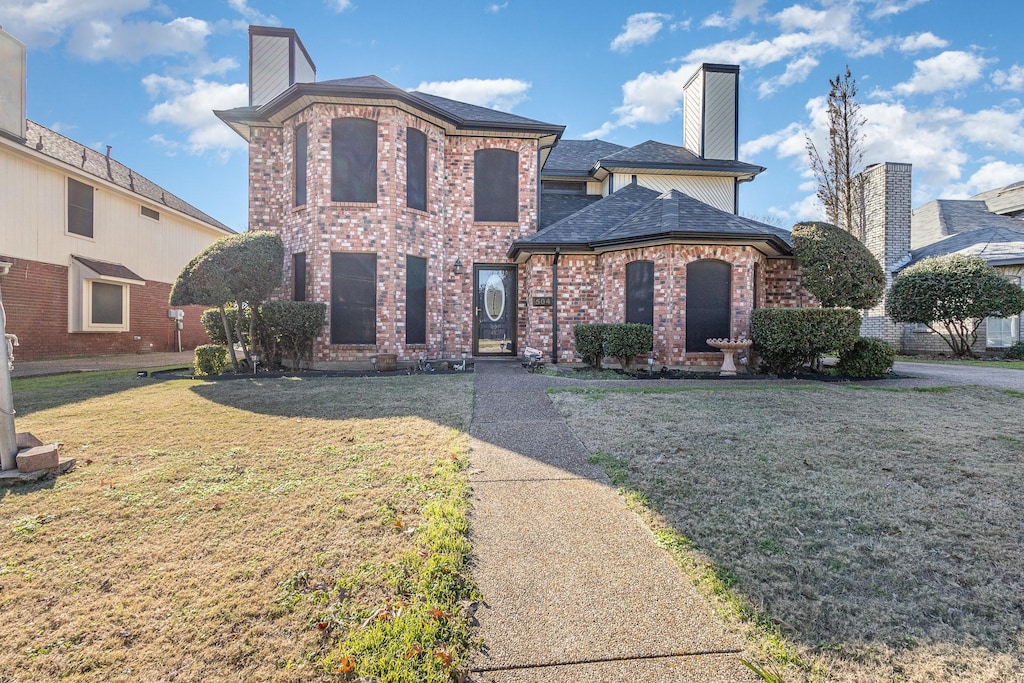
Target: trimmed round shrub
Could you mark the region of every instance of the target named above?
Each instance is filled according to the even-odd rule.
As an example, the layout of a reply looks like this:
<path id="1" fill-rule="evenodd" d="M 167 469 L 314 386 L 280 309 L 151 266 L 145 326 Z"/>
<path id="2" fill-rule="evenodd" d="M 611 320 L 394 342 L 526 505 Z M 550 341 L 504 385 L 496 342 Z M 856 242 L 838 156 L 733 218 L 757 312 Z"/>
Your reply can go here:
<path id="1" fill-rule="evenodd" d="M 577 353 L 586 364 L 596 371 L 600 371 L 602 367 L 602 360 L 604 356 L 604 335 L 607 325 L 599 323 L 576 324 L 573 329 L 573 334 Z"/>
<path id="2" fill-rule="evenodd" d="M 197 345 L 194 354 L 194 362 L 193 360 L 194 372 L 197 375 L 208 376 L 221 374 L 228 365 L 228 357 L 226 347 L 216 344 Z"/>
<path id="3" fill-rule="evenodd" d="M 816 364 L 823 354 L 831 352 L 841 354 L 853 346 L 858 339 L 861 322 L 860 312 L 847 308 L 763 308 L 752 311 L 752 337 L 764 371 L 775 374 L 786 374 L 794 372 L 806 365 Z"/>
<path id="4" fill-rule="evenodd" d="M 849 233 L 834 225 L 822 222 L 805 222 L 796 224 L 792 230 L 793 249 L 799 264 L 803 286 L 825 307 L 848 307 L 856 309 L 871 309 L 881 300 L 885 287 L 885 276 L 880 263 L 862 243 Z"/>
<path id="5" fill-rule="evenodd" d="M 604 334 L 604 354 L 614 358 L 619 362 L 621 368 L 628 372 L 633 372 L 636 357 L 650 353 L 653 349 L 653 326 L 639 323 L 624 323 L 620 324 L 609 324 Z"/>
<path id="6" fill-rule="evenodd" d="M 1009 347 L 1004 352 L 1004 356 L 1006 359 L 1017 360 L 1024 360 L 1024 341 L 1019 341 Z"/>
<path id="7" fill-rule="evenodd" d="M 843 376 L 854 378 L 880 377 L 890 372 L 895 361 L 896 353 L 891 345 L 880 339 L 860 337 L 850 349 L 842 353 L 836 366 L 836 371 Z"/>

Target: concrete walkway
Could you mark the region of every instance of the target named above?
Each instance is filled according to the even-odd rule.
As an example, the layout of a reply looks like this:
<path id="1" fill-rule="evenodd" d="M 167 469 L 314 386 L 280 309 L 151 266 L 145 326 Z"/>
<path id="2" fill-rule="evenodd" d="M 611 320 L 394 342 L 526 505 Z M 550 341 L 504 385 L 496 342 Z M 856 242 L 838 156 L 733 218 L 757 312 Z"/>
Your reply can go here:
<path id="1" fill-rule="evenodd" d="M 739 661 L 741 639 L 727 631 L 666 552 L 656 546 L 646 526 L 626 505 L 598 468 L 587 461 L 586 453 L 544 393 L 545 388 L 563 381 L 526 372 L 514 362 L 477 360 L 475 372 L 476 398 L 472 424 L 471 479 L 473 490 L 472 537 L 475 559 L 473 572 L 486 603 L 476 612 L 486 650 L 470 661 L 474 681 L 609 681 L 757 681 Z"/>

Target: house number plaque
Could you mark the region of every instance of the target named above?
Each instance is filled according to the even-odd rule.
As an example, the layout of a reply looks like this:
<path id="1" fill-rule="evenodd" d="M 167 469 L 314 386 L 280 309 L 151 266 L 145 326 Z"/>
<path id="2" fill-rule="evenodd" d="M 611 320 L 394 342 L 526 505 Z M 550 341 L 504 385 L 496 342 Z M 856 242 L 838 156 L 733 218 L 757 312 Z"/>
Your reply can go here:
<path id="1" fill-rule="evenodd" d="M 543 296 L 539 297 L 533 297 L 533 306 L 538 307 L 549 307 L 553 306 L 553 297 L 547 296 Z"/>

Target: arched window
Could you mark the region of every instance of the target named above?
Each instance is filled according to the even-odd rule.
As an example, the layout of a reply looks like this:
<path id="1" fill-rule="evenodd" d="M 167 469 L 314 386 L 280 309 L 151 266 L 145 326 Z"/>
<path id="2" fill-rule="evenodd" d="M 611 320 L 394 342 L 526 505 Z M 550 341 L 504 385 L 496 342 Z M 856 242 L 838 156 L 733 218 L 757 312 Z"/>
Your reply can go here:
<path id="1" fill-rule="evenodd" d="M 686 271 L 686 352 L 713 352 L 718 351 L 705 343 L 708 338 L 727 338 L 731 336 L 731 264 L 716 260 L 698 260 L 688 264 Z"/>
<path id="2" fill-rule="evenodd" d="M 641 323 L 653 326 L 653 299 L 654 277 L 654 263 L 650 261 L 635 261 L 626 264 L 626 323 Z"/>

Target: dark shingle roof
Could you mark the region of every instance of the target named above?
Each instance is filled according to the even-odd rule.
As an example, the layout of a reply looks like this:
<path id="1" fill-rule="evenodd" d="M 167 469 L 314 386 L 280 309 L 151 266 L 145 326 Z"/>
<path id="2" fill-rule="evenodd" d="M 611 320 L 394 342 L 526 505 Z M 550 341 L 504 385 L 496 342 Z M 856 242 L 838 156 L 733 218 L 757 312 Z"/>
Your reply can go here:
<path id="1" fill-rule="evenodd" d="M 26 120 L 26 146 L 44 155 L 69 165 L 82 172 L 107 181 L 147 199 L 154 204 L 166 206 L 227 233 L 234 233 L 235 231 L 119 162 L 37 123 Z"/>
<path id="2" fill-rule="evenodd" d="M 985 227 L 955 234 L 911 252 L 910 259 L 904 267 L 908 266 L 928 257 L 959 253 L 979 256 L 993 264 L 1024 263 L 1024 223 L 1016 219 L 1007 219 L 1021 223 L 1021 227 Z"/>
<path id="3" fill-rule="evenodd" d="M 538 222 L 538 230 L 543 229 L 556 222 L 573 214 L 603 198 L 599 195 L 564 194 L 553 192 L 541 192 L 541 203 Z"/>
<path id="4" fill-rule="evenodd" d="M 638 145 L 617 152 L 601 159 L 599 164 L 606 169 L 666 169 L 689 170 L 754 176 L 764 171 L 763 167 L 739 161 L 702 158 L 684 147 L 649 140 Z"/>
<path id="5" fill-rule="evenodd" d="M 771 242 L 779 252 L 788 253 L 792 235 L 786 230 L 720 210 L 676 190 L 662 194 L 636 184 L 630 184 L 612 194 L 528 237 L 514 242 L 510 253 L 560 246 L 590 249 L 662 239 L 705 239 L 710 242 L 719 241 L 751 240 Z"/>
<path id="6" fill-rule="evenodd" d="M 608 230 L 610 226 L 616 225 L 658 197 L 659 192 L 634 184 L 630 184 L 571 215 L 528 237 L 517 241 L 517 244 L 564 244 L 587 245 Z"/>
<path id="7" fill-rule="evenodd" d="M 287 108 L 290 103 L 305 96 L 331 98 L 392 99 L 402 102 L 449 121 L 459 128 L 482 128 L 503 130 L 521 130 L 540 133 L 561 135 L 564 127 L 493 109 L 457 101 L 427 93 L 406 91 L 375 75 L 367 75 L 350 78 L 335 79 L 310 83 L 296 83 L 269 102 L 259 107 L 242 107 L 214 112 L 237 131 L 243 133 L 235 124 L 245 127 L 252 123 L 267 121 Z"/>
<path id="8" fill-rule="evenodd" d="M 605 232 L 593 244 L 598 244 L 654 238 L 661 236 L 678 235 L 720 237 L 742 237 L 773 238 L 787 244 L 791 244 L 791 235 L 789 231 L 718 209 L 676 190 L 672 190 L 662 195 L 639 211 Z"/>
<path id="9" fill-rule="evenodd" d="M 602 157 L 606 157 L 627 148 L 617 144 L 595 139 L 593 140 L 562 140 L 552 149 L 542 171 L 542 175 L 577 175 L 588 176 L 593 168 Z"/>
<path id="10" fill-rule="evenodd" d="M 81 263 L 96 273 L 101 276 L 140 281 L 144 282 L 146 280 L 121 264 L 91 259 L 74 255 L 71 257 Z"/>

